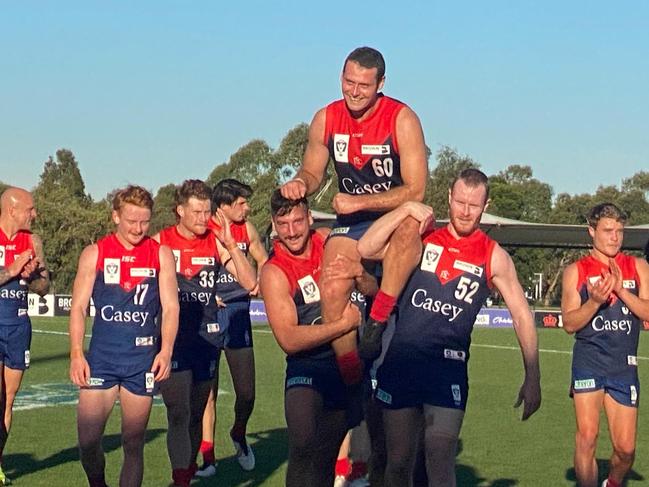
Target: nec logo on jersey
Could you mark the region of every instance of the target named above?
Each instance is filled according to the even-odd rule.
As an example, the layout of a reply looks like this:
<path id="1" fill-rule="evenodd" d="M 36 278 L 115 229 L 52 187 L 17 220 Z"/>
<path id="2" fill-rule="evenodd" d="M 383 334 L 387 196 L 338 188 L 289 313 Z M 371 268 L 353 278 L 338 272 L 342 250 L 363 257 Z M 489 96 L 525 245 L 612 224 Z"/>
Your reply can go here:
<path id="1" fill-rule="evenodd" d="M 120 267 L 121 263 L 119 258 L 104 258 L 104 284 L 120 284 Z"/>
<path id="2" fill-rule="evenodd" d="M 130 271 L 130 276 L 133 277 L 155 277 L 156 275 L 156 269 L 152 268 L 131 268 Z"/>
<path id="3" fill-rule="evenodd" d="M 192 265 L 204 265 L 211 266 L 215 265 L 215 258 L 213 257 L 192 257 L 191 261 Z"/>
<path id="4" fill-rule="evenodd" d="M 635 289 L 636 287 L 636 285 L 635 280 L 623 280 L 623 288 L 628 289 Z"/>
<path id="5" fill-rule="evenodd" d="M 334 134 L 334 139 L 333 143 L 334 147 L 334 157 L 336 162 L 349 163 L 349 140 L 350 136 L 347 134 Z"/>
<path id="6" fill-rule="evenodd" d="M 246 252 L 248 247 L 246 242 L 237 242 L 237 245 L 240 250 L 245 253 Z"/>
<path id="7" fill-rule="evenodd" d="M 444 249 L 442 246 L 437 245 L 430 243 L 428 243 L 425 248 L 420 266 L 421 270 L 434 273 L 436 270 L 441 256 Z"/>
<path id="8" fill-rule="evenodd" d="M 453 268 L 462 271 L 471 273 L 479 277 L 481 277 L 483 273 L 483 269 L 480 267 L 473 264 L 458 260 L 454 260 Z"/>
<path id="9" fill-rule="evenodd" d="M 0 266 L 5 266 L 5 248 L 4 246 L 0 246 Z"/>
<path id="10" fill-rule="evenodd" d="M 315 281 L 311 275 L 308 275 L 298 280 L 298 284 L 300 287 L 303 297 L 305 303 L 308 304 L 315 303 L 320 301 L 320 296 L 319 289 Z"/>
<path id="11" fill-rule="evenodd" d="M 364 155 L 390 155 L 390 145 L 361 145 L 361 153 Z"/>

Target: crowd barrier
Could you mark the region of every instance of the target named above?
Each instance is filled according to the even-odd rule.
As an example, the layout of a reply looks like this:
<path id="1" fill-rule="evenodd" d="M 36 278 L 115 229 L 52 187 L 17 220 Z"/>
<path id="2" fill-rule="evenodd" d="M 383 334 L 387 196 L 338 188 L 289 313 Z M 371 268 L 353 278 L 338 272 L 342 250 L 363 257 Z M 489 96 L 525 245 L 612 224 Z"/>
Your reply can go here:
<path id="1" fill-rule="evenodd" d="M 28 312 L 30 316 L 52 317 L 57 316 L 69 316 L 71 303 L 71 295 L 49 294 L 43 297 L 30 293 L 28 297 L 29 308 Z M 475 327 L 503 328 L 512 327 L 512 318 L 508 309 L 484 307 L 480 311 L 476 318 Z M 539 328 L 563 328 L 561 312 L 556 310 L 546 310 L 538 309 L 533 311 L 535 325 Z M 250 309 L 250 314 L 252 322 L 266 322 L 267 318 L 264 304 L 262 300 L 252 299 Z M 351 300 L 364 307 L 364 300 L 362 296 L 354 293 Z M 90 305 L 89 316 L 94 316 L 94 307 Z M 649 322 L 644 322 L 643 330 L 649 330 Z"/>

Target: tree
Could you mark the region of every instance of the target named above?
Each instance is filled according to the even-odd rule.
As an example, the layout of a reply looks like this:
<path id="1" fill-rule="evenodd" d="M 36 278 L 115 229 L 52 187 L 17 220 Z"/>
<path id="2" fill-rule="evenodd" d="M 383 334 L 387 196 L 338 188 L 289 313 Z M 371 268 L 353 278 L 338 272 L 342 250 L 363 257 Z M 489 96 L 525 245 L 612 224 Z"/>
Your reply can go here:
<path id="1" fill-rule="evenodd" d="M 468 156 L 459 154 L 456 149 L 446 146 L 442 146 L 436 155 L 437 164 L 430 173 L 426 189 L 424 201 L 433 207 L 437 218 L 446 218 L 448 214 L 448 190 L 451 183 L 462 170 L 469 168 L 480 168 L 480 165 Z"/>
<path id="2" fill-rule="evenodd" d="M 154 205 L 149 233 L 152 235 L 167 227 L 176 223 L 175 204 L 175 196 L 176 186 L 171 183 L 159 188 L 154 198 Z"/>
<path id="3" fill-rule="evenodd" d="M 74 278 L 78 259 L 83 248 L 109 232 L 111 227 L 109 205 L 106 199 L 96 204 L 85 192 L 85 186 L 76 161 L 71 151 L 63 149 L 56 152 L 56 161 L 51 157 L 45 162 L 39 183 L 33 192 L 36 207 L 39 215 L 34 224 L 34 231 L 43 238 L 44 250 L 52 278 L 52 292 L 70 292 Z"/>

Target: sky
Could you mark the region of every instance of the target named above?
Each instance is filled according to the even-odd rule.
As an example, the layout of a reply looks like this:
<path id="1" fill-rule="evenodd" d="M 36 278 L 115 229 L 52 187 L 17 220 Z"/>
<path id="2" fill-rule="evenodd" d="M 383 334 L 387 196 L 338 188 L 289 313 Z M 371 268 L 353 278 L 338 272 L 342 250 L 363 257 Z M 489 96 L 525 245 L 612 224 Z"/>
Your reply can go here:
<path id="1" fill-rule="evenodd" d="M 29 188 L 36 185 L 45 161 L 61 147 L 73 150 L 88 190 L 95 199 L 131 182 L 153 189 L 189 178 L 206 178 L 214 167 L 252 139 L 264 139 L 275 149 L 291 127 L 310 120 L 317 109 L 340 97 L 341 62 L 352 49 L 365 44 L 380 49 L 387 62 L 385 93 L 406 102 L 420 116 L 427 144 L 434 152 L 446 145 L 473 158 L 490 175 L 512 164 L 530 165 L 536 178 L 551 185 L 557 193 L 593 193 L 599 185 L 617 185 L 640 170 L 649 170 L 649 2 L 640 1 L 420 1 L 242 1 L 36 1 L 0 2 L 0 181 Z"/>

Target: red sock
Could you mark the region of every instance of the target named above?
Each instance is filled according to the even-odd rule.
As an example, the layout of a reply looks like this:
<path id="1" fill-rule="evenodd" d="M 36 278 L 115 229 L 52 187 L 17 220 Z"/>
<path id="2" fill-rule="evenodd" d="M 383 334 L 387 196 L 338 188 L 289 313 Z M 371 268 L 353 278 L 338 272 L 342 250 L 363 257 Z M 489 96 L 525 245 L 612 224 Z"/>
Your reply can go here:
<path id="1" fill-rule="evenodd" d="M 347 480 L 352 481 L 363 477 L 367 474 L 368 470 L 367 463 L 362 461 L 354 461 L 351 465 L 350 471 L 346 478 Z"/>
<path id="2" fill-rule="evenodd" d="M 359 383 L 362 378 L 362 364 L 359 356 L 357 350 L 354 350 L 344 355 L 335 357 L 343 380 L 346 385 L 353 385 Z"/>
<path id="3" fill-rule="evenodd" d="M 381 290 L 379 290 L 374 299 L 370 313 L 370 317 L 376 321 L 385 323 L 387 321 L 396 303 L 396 298 L 385 293 Z"/>
<path id="4" fill-rule="evenodd" d="M 609 476 L 607 479 L 607 487 L 621 487 L 621 483 L 619 483 L 614 480 Z"/>
<path id="5" fill-rule="evenodd" d="M 341 458 L 337 459 L 335 469 L 335 476 L 342 476 L 346 477 L 350 472 L 350 464 L 349 460 L 346 456 L 345 458 Z"/>
<path id="6" fill-rule="evenodd" d="M 211 464 L 215 463 L 215 459 L 214 444 L 213 442 L 206 441 L 202 441 L 199 450 L 203 457 L 204 463 Z"/>
<path id="7" fill-rule="evenodd" d="M 172 469 L 172 478 L 175 485 L 181 487 L 189 487 L 193 474 L 190 468 L 186 468 L 182 469 Z"/>

